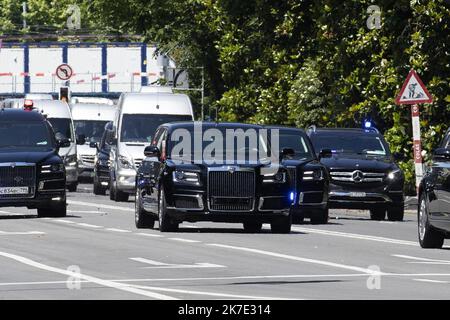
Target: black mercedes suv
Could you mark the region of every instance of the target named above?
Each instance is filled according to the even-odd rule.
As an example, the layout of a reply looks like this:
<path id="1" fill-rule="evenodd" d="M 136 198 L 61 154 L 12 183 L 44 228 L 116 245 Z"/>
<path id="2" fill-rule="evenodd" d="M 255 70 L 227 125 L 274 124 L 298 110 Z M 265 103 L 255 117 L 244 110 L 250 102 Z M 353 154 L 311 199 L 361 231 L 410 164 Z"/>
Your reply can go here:
<path id="1" fill-rule="evenodd" d="M 418 222 L 418 232 L 419 242 L 422 248 L 442 248 L 445 238 L 450 238 L 450 129 L 448 129 L 445 136 L 440 145 L 434 152 L 432 165 L 427 168 L 425 175 L 420 184 L 419 189 Z"/>
<path id="2" fill-rule="evenodd" d="M 323 150 L 317 156 L 309 138 L 306 134 L 304 130 L 290 127 L 270 126 L 265 127 L 271 130 L 278 130 L 279 142 L 279 149 L 282 156 L 282 165 L 286 167 L 290 175 L 290 179 L 294 193 L 294 198 L 293 205 L 291 209 L 292 217 L 294 223 L 301 223 L 306 218 L 310 218 L 311 224 L 327 224 L 329 215 L 328 205 L 329 177 L 328 170 L 319 160 L 325 157 L 331 157 L 331 150 Z"/>
<path id="3" fill-rule="evenodd" d="M 0 111 L 0 207 L 27 207 L 31 209 L 37 208 L 39 217 L 61 217 L 66 215 L 65 170 L 63 162 L 58 153 L 59 147 L 66 147 L 71 143 L 67 139 L 56 141 L 54 132 L 49 122 L 39 112 L 16 109 L 2 109 Z"/>
<path id="4" fill-rule="evenodd" d="M 402 170 L 397 166 L 384 138 L 375 128 L 365 129 L 349 129 L 337 128 L 331 129 L 310 127 L 307 132 L 310 137 L 316 151 L 331 149 L 332 157 L 322 158 L 321 162 L 328 167 L 330 177 L 329 208 L 368 209 L 372 220 L 384 220 L 387 212 L 388 219 L 392 221 L 402 221 L 404 214 L 404 196 L 403 192 L 404 178 Z"/>
<path id="5" fill-rule="evenodd" d="M 191 222 L 206 221 L 243 223 L 245 231 L 256 232 L 261 230 L 263 223 L 270 223 L 273 233 L 289 233 L 291 229 L 291 220 L 290 209 L 294 195 L 286 168 L 271 159 L 276 152 L 272 154 L 270 150 L 270 136 L 263 134 L 265 128 L 255 125 L 233 123 L 181 122 L 162 125 L 157 129 L 152 144 L 145 148 L 145 158 L 138 170 L 136 179 L 135 222 L 138 228 L 154 226 L 155 219 L 159 221 L 159 228 L 162 232 L 176 230 L 180 222 L 187 221 Z"/>

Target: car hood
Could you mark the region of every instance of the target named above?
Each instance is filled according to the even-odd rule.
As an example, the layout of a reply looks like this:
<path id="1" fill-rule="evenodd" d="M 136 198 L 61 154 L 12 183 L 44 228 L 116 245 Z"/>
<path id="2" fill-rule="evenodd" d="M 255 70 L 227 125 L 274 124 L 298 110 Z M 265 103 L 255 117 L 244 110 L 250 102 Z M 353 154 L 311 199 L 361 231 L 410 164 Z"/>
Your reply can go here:
<path id="1" fill-rule="evenodd" d="M 179 169 L 183 170 L 191 170 L 189 169 L 198 170 L 207 170 L 207 168 L 236 167 L 247 168 L 258 169 L 256 168 L 268 167 L 267 163 L 263 163 L 259 161 L 251 162 L 247 162 L 244 164 L 239 164 L 236 162 L 224 164 L 208 164 L 204 162 L 200 163 L 195 163 L 190 161 L 172 160 L 168 160 L 167 164 L 170 166 L 175 166 Z"/>
<path id="2" fill-rule="evenodd" d="M 397 166 L 392 162 L 390 158 L 386 157 L 370 157 L 354 155 L 334 155 L 330 158 L 322 158 L 321 161 L 328 169 L 332 171 L 345 170 L 347 171 L 352 170 L 371 171 L 380 172 L 385 172 L 391 169 L 397 168 Z"/>
<path id="3" fill-rule="evenodd" d="M 12 162 L 19 163 L 17 162 L 34 163 L 41 163 L 50 159 L 51 158 L 56 156 L 55 152 L 53 151 L 32 152 L 28 151 L 18 151 L 14 152 L 0 152 L 0 163 L 8 163 Z M 61 160 L 57 161 L 61 163 Z"/>
<path id="4" fill-rule="evenodd" d="M 150 145 L 149 143 L 143 144 L 145 143 L 120 143 L 119 148 L 119 155 L 125 156 L 130 159 L 134 160 L 137 159 L 141 159 L 145 158 L 144 154 L 144 150 L 146 146 Z"/>
<path id="5" fill-rule="evenodd" d="M 96 148 L 91 148 L 88 143 L 83 145 L 78 145 L 77 148 L 77 153 L 80 155 L 96 155 Z"/>

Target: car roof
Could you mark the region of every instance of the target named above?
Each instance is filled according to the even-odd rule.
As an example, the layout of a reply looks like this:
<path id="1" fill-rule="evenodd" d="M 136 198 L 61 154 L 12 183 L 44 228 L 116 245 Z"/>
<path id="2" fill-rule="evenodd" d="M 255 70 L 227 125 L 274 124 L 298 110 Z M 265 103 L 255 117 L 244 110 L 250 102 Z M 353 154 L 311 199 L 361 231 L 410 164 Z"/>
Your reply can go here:
<path id="1" fill-rule="evenodd" d="M 93 120 L 93 121 L 97 120 L 112 121 L 116 113 L 117 108 L 113 105 L 104 104 L 84 103 L 76 103 L 71 105 L 71 109 L 73 120 Z"/>
<path id="2" fill-rule="evenodd" d="M 361 133 L 366 134 L 379 135 L 379 132 L 376 131 L 376 129 L 372 129 L 352 128 L 316 128 L 314 129 L 308 129 L 308 132 L 313 133 L 311 134 L 318 133 L 324 133 L 328 132 L 333 133 Z"/>
<path id="3" fill-rule="evenodd" d="M 202 128 L 233 128 L 252 129 L 250 128 L 256 129 L 260 129 L 264 128 L 260 125 L 231 122 L 211 122 L 207 121 L 203 122 L 187 121 L 178 121 L 180 122 L 175 122 L 167 123 L 160 126 L 168 127 L 169 131 L 180 128 L 190 128 L 194 126 L 194 122 L 202 125 Z"/>
<path id="4" fill-rule="evenodd" d="M 48 118 L 71 118 L 71 114 L 69 106 L 66 102 L 59 100 L 33 100 L 33 107 L 37 109 L 48 116 Z"/>
<path id="5" fill-rule="evenodd" d="M 150 93 L 123 93 L 121 97 L 121 103 L 119 103 L 119 107 L 124 114 L 160 114 L 183 115 L 193 115 L 193 110 L 191 102 L 188 96 L 184 94 L 164 93 L 157 93 L 154 92 Z"/>
<path id="6" fill-rule="evenodd" d="M 264 128 L 269 129 L 278 129 L 282 131 L 289 131 L 305 133 L 305 130 L 300 128 L 285 126 L 269 125 L 265 125 Z"/>
<path id="7" fill-rule="evenodd" d="M 4 108 L 0 109 L 0 121 L 45 121 L 45 117 L 39 112 L 35 111 L 26 111 L 22 109 L 8 109 L 10 108 L 2 109 Z"/>

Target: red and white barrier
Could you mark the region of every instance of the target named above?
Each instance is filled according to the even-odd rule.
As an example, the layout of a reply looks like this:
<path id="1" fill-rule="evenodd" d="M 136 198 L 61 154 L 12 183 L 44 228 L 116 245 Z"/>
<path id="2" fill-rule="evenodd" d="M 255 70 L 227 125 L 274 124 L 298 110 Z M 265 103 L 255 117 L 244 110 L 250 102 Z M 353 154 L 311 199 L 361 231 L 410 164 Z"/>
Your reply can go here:
<path id="1" fill-rule="evenodd" d="M 412 121 L 413 137 L 414 159 L 415 166 L 416 180 L 416 188 L 418 188 L 421 180 L 423 176 L 423 165 L 421 145 L 420 117 L 419 106 L 415 104 L 411 106 Z"/>

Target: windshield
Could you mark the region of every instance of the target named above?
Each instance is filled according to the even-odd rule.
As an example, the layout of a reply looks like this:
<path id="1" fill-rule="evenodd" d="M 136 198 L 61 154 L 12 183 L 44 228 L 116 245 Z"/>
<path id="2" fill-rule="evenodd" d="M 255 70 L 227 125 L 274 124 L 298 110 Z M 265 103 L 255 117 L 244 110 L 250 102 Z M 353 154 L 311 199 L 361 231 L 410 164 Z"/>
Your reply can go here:
<path id="1" fill-rule="evenodd" d="M 71 120 L 66 118 L 49 118 L 48 120 L 51 124 L 55 133 L 55 135 L 58 135 L 62 136 L 59 138 L 66 138 L 72 141 L 73 132 L 72 131 Z"/>
<path id="2" fill-rule="evenodd" d="M 122 117 L 122 124 L 120 142 L 135 142 L 150 143 L 152 140 L 156 130 L 161 124 L 178 121 L 192 121 L 192 115 L 175 115 L 153 114 L 124 114 Z"/>
<path id="3" fill-rule="evenodd" d="M 34 122 L 0 122 L 0 148 L 16 148 L 37 149 L 46 150 L 53 149 L 54 145 L 51 132 L 44 122 L 32 121 Z"/>
<path id="4" fill-rule="evenodd" d="M 306 143 L 306 138 L 299 133 L 289 132 L 280 132 L 279 137 L 279 146 L 280 152 L 286 148 L 290 148 L 294 150 L 296 158 L 313 158 L 313 152 L 309 147 L 307 141 Z"/>
<path id="5" fill-rule="evenodd" d="M 358 154 L 380 156 L 386 156 L 389 152 L 387 148 L 379 137 L 375 135 L 359 135 L 355 132 L 343 133 L 332 132 L 324 134 L 322 133 L 312 135 L 311 139 L 315 149 L 318 152 L 323 149 L 331 149 L 333 153 L 339 153 Z"/>
<path id="6" fill-rule="evenodd" d="M 83 120 L 74 120 L 74 124 L 75 130 L 77 136 L 81 135 L 85 136 L 87 142 L 99 142 L 102 136 L 105 129 L 105 125 L 109 122 L 107 121 L 103 121 Z"/>

